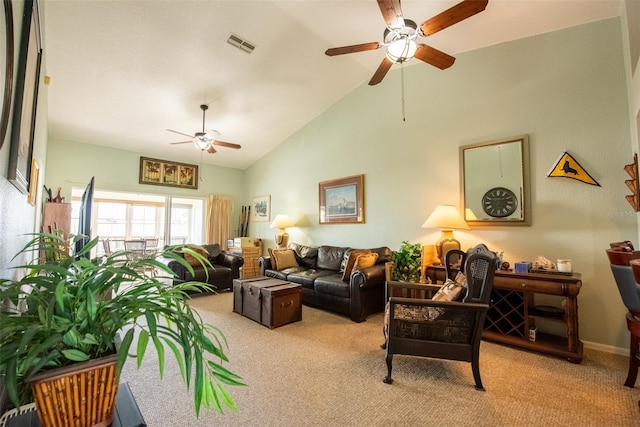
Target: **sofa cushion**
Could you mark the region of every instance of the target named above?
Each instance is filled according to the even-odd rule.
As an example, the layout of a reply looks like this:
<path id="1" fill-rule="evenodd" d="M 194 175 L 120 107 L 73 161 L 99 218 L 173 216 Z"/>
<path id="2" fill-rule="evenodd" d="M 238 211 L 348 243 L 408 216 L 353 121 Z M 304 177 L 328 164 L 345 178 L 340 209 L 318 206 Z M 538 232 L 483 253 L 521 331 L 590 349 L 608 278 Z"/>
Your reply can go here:
<path id="1" fill-rule="evenodd" d="M 184 253 L 184 259 L 192 266 L 201 266 L 201 262 L 189 253 Z M 200 255 L 205 258 L 208 256 L 206 251 L 202 248 L 194 246 L 189 246 L 187 247 Z"/>
<path id="2" fill-rule="evenodd" d="M 282 270 L 293 267 L 298 267 L 298 263 L 294 254 L 294 251 L 290 249 L 277 249 L 272 251 L 272 256 L 275 261 L 277 267 L 276 270 Z"/>
<path id="3" fill-rule="evenodd" d="M 378 254 L 378 258 L 377 259 L 376 264 L 381 264 L 392 261 L 392 252 L 390 248 L 386 247 L 380 247 L 378 248 L 372 248 L 370 252 L 374 252 Z"/>
<path id="4" fill-rule="evenodd" d="M 342 280 L 342 274 L 338 273 L 333 274 L 317 278 L 314 284 L 316 292 L 322 293 L 323 294 L 336 296 L 344 298 L 350 298 L 350 287 L 349 283 Z"/>
<path id="5" fill-rule="evenodd" d="M 318 249 L 317 268 L 319 269 L 332 270 L 336 272 L 340 271 L 340 266 L 345 252 L 348 248 L 344 247 L 328 246 L 320 246 Z"/>
<path id="6" fill-rule="evenodd" d="M 208 258 L 211 260 L 217 258 L 218 256 L 222 251 L 219 244 L 215 243 L 217 244 L 213 244 L 203 245 L 203 247 L 208 253 Z"/>
<path id="7" fill-rule="evenodd" d="M 378 254 L 374 252 L 371 253 L 358 255 L 353 266 L 353 270 L 359 270 L 371 267 L 375 265 L 378 257 Z"/>
<path id="8" fill-rule="evenodd" d="M 367 249 L 350 249 L 346 251 L 345 250 L 345 254 L 343 258 L 343 264 L 342 273 L 343 273 L 342 280 L 349 280 L 355 262 L 358 255 L 363 254 L 371 253 L 371 251 Z"/>
<path id="9" fill-rule="evenodd" d="M 318 278 L 335 274 L 335 271 L 327 270 L 311 269 L 307 269 L 303 271 L 293 272 L 287 275 L 287 280 L 301 285 L 305 288 L 314 289 L 314 281 Z"/>
<path id="10" fill-rule="evenodd" d="M 318 255 L 318 248 L 309 246 L 302 245 L 295 243 L 291 243 L 287 246 L 295 252 L 295 253 L 298 264 L 310 268 L 316 268 L 316 263 Z"/>

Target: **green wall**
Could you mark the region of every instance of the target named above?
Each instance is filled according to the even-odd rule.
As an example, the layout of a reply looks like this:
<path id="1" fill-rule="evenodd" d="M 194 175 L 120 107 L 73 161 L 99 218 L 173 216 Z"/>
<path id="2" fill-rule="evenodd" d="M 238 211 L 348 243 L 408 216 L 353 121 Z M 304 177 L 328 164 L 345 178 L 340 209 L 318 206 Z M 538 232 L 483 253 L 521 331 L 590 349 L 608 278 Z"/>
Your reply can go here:
<path id="1" fill-rule="evenodd" d="M 623 197 L 628 193 L 623 166 L 633 160 L 620 19 L 612 19 L 460 54 L 452 68 L 442 71 L 421 63 L 404 67 L 406 121 L 402 120 L 401 71 L 396 65 L 382 83 L 371 88 L 364 83 L 252 166 L 245 173 L 247 196 L 271 194 L 271 216 L 287 212 L 298 225 L 288 230 L 292 241 L 309 244 L 329 244 L 359 247 L 387 245 L 396 250 L 404 239 L 429 245 L 437 240 L 440 231 L 420 228 L 437 204 L 459 204 L 459 146 L 522 134 L 530 135 L 532 223 L 530 227 L 505 227 L 477 228 L 456 234 L 465 249 L 483 241 L 494 251 L 503 251 L 508 261 L 532 260 L 540 254 L 550 259 L 571 258 L 574 270 L 582 274 L 583 287 L 579 297 L 581 338 L 595 346 L 628 347 L 628 334 L 624 320 L 625 313 L 604 251 L 609 242 L 628 238 L 637 243 L 636 215 Z M 357 174 L 365 174 L 365 225 L 318 225 L 318 182 Z M 601 184 L 601 188 L 572 180 L 545 176 L 563 152 L 567 151 Z M 272 247 L 274 231 L 261 222 L 253 230 Z"/>
<path id="2" fill-rule="evenodd" d="M 70 201 L 71 187 L 84 188 L 94 175 L 96 189 L 101 190 L 151 194 L 169 195 L 179 197 L 205 197 L 211 194 L 221 194 L 234 196 L 235 209 L 238 213 L 245 198 L 243 184 L 243 171 L 237 169 L 225 168 L 204 164 L 199 166 L 200 181 L 197 190 L 143 184 L 139 184 L 139 171 L 140 157 L 146 154 L 90 144 L 50 138 L 48 146 L 47 171 L 44 184 L 52 188 L 62 187 L 61 194 Z"/>

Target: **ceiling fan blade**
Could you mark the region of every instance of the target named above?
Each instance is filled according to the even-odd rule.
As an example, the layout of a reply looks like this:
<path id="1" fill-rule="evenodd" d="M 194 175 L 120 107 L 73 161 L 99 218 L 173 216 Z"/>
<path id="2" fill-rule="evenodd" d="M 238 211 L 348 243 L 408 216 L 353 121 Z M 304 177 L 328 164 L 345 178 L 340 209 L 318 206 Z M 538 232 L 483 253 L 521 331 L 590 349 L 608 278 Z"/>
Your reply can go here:
<path id="1" fill-rule="evenodd" d="M 375 85 L 381 82 L 393 64 L 388 58 L 384 57 L 378 68 L 371 79 L 368 84 L 371 85 Z"/>
<path id="2" fill-rule="evenodd" d="M 332 48 L 326 50 L 325 54 L 329 56 L 333 56 L 358 52 L 373 50 L 378 49 L 381 45 L 377 42 L 369 42 L 371 43 L 366 43 L 354 45 Z"/>
<path id="3" fill-rule="evenodd" d="M 418 59 L 436 67 L 440 69 L 445 69 L 450 67 L 455 62 L 455 58 L 439 50 L 427 45 L 423 44 L 419 44 L 414 57 Z"/>
<path id="4" fill-rule="evenodd" d="M 192 140 L 187 141 L 175 142 L 169 143 L 173 145 L 178 144 L 182 144 L 191 143 L 195 142 Z"/>
<path id="5" fill-rule="evenodd" d="M 400 4 L 400 0 L 377 0 L 377 2 L 388 28 L 402 28 L 405 24 Z"/>
<path id="6" fill-rule="evenodd" d="M 213 142 L 213 146 L 214 145 L 231 148 L 236 149 L 240 149 L 241 147 L 239 144 L 231 143 L 223 141 L 218 140 L 214 140 Z"/>
<path id="7" fill-rule="evenodd" d="M 207 150 L 209 154 L 210 153 L 213 154 L 217 152 L 217 150 L 215 150 L 215 149 L 211 144 Z"/>
<path id="8" fill-rule="evenodd" d="M 175 133 L 181 135 L 191 138 L 195 138 L 195 136 L 193 135 L 186 134 L 184 133 L 169 129 L 166 129 L 167 131 Z"/>
<path id="9" fill-rule="evenodd" d="M 465 0 L 460 3 L 423 22 L 420 27 L 422 32 L 425 36 L 429 36 L 476 14 L 485 10 L 489 0 Z"/>

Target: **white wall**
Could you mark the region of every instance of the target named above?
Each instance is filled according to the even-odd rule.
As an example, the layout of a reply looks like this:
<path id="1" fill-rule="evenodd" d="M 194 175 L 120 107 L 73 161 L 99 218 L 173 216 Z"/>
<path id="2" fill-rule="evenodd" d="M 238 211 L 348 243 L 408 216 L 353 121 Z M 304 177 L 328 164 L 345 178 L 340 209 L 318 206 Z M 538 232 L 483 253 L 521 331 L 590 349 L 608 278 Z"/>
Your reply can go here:
<path id="1" fill-rule="evenodd" d="M 8 180 L 8 170 L 11 135 L 13 127 L 10 119 L 6 135 L 0 149 L 0 235 L 2 239 L 0 246 L 0 278 L 16 278 L 23 273 L 10 267 L 24 263 L 25 259 L 13 259 L 14 255 L 19 251 L 30 238 L 26 233 L 31 233 L 38 228 L 40 218 L 41 202 L 34 206 L 27 203 L 27 196 L 18 191 Z M 43 77 L 46 73 L 46 55 L 42 63 L 40 77 L 34 140 L 33 157 L 41 167 L 41 173 L 44 173 L 47 135 L 48 130 L 47 121 L 47 89 L 43 82 Z M 20 37 L 22 26 L 22 16 L 24 8 L 24 2 L 12 1 L 14 37 L 14 64 L 11 111 L 14 115 L 13 105 L 16 94 L 17 76 L 17 64 L 20 47 Z M 40 2 L 40 15 L 44 15 L 45 2 Z M 6 43 L 3 34 L 2 43 Z"/>
<path id="2" fill-rule="evenodd" d="M 288 213 L 299 225 L 288 230 L 292 241 L 310 244 L 331 244 L 358 247 L 388 246 L 396 250 L 403 240 L 428 244 L 437 240 L 440 231 L 421 229 L 421 225 L 437 204 L 459 204 L 458 146 L 522 134 L 530 136 L 531 164 L 532 226 L 479 228 L 456 233 L 464 249 L 484 241 L 492 250 L 504 251 L 507 261 L 531 260 L 541 254 L 550 259 L 572 258 L 574 270 L 582 273 L 583 287 L 579 297 L 581 334 L 583 340 L 621 348 L 628 347 L 628 334 L 624 320 L 625 311 L 615 285 L 604 250 L 611 241 L 625 239 L 638 240 L 636 216 L 624 198 L 626 193 L 624 165 L 632 161 L 630 128 L 620 19 L 612 19 L 461 54 L 452 68 L 442 71 L 421 63 L 405 67 L 406 122 L 402 122 L 400 70 L 397 65 L 379 86 L 357 88 L 246 171 L 247 196 L 271 194 L 271 214 Z M 361 225 L 318 225 L 318 181 L 364 173 L 365 177 L 366 223 Z M 548 178 L 547 173 L 566 149 L 601 184 L 601 188 L 565 178 Z M 273 246 L 274 231 L 264 222 L 253 227 L 258 237 L 265 239 L 266 246 Z"/>

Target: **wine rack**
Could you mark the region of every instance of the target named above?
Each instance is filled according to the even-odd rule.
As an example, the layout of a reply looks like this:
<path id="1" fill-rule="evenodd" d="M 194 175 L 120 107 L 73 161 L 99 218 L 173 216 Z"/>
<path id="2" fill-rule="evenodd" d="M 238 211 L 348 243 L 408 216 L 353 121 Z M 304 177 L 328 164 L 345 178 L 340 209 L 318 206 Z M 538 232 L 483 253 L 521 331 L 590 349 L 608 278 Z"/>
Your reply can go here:
<path id="1" fill-rule="evenodd" d="M 579 338 L 577 297 L 582 284 L 579 274 L 566 275 L 529 273 L 518 273 L 496 270 L 489 310 L 487 312 L 483 334 L 484 339 L 565 358 L 571 362 L 578 363 L 582 362 L 583 345 Z M 536 294 L 558 296 L 566 302 L 564 312 L 560 315 L 550 315 L 535 309 L 534 300 Z M 530 339 L 530 329 L 546 322 L 552 322 L 565 328 L 567 333 L 556 334 L 539 331 L 535 334 L 535 340 Z M 429 265 L 426 270 L 426 276 L 434 283 L 445 281 L 445 270 L 443 265 Z"/>

